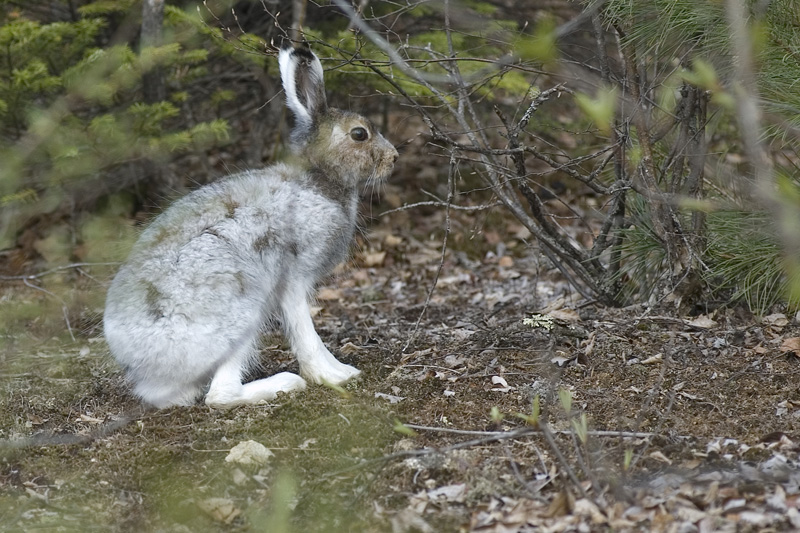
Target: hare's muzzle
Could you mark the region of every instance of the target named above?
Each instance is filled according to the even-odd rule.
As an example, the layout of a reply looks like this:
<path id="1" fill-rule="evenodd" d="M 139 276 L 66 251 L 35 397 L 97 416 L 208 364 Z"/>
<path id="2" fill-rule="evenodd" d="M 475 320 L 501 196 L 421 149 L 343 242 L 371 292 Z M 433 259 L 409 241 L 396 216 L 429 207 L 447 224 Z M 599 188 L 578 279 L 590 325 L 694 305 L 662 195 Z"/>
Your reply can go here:
<path id="1" fill-rule="evenodd" d="M 379 180 L 386 179 L 391 173 L 395 164 L 399 157 L 399 154 L 394 146 L 381 135 L 380 137 L 382 157 L 379 162 L 376 174 Z"/>

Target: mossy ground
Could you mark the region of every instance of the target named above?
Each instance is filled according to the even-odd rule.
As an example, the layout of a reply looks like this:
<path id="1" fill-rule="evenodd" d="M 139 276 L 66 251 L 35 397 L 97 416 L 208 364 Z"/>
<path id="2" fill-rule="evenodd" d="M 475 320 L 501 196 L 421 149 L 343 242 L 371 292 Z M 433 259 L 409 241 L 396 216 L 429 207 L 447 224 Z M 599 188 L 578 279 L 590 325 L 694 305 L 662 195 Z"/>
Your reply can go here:
<path id="1" fill-rule="evenodd" d="M 780 347 L 800 329 L 793 319 L 762 320 L 737 310 L 717 311 L 711 324 L 663 308 L 658 312 L 639 307 L 615 310 L 583 306 L 533 253 L 502 259 L 485 253 L 449 252 L 436 290 L 416 332 L 414 327 L 437 268 L 439 241 L 408 237 L 390 225 L 378 225 L 362 245 L 355 261 L 323 287 L 315 323 L 324 341 L 341 359 L 362 369 L 363 376 L 340 391 L 320 386 L 262 405 L 215 411 L 204 406 L 145 411 L 130 394 L 102 339 L 101 319 L 104 284 L 111 272 L 64 271 L 57 279 L 35 279 L 48 293 L 13 280 L 4 282 L 0 311 L 4 319 L 0 381 L 0 531 L 267 531 L 271 532 L 498 531 L 479 524 L 519 524 L 508 509 L 528 509 L 528 522 L 579 517 L 577 508 L 558 507 L 560 494 L 581 492 L 567 474 L 570 469 L 596 501 L 607 502 L 606 523 L 584 522 L 591 531 L 608 530 L 615 505 L 636 506 L 650 481 L 672 472 L 734 471 L 744 458 L 758 465 L 780 453 L 793 460 L 797 452 L 779 438 L 800 435 L 800 366 L 793 352 Z M 528 414 L 537 394 L 555 441 L 549 444 L 540 434 L 494 439 L 494 434 L 526 427 L 518 413 Z M 281 336 L 265 336 L 261 374 L 297 369 Z M 276 454 L 268 464 L 253 466 L 225 462 L 231 447 L 248 440 L 258 441 Z M 745 494 L 745 481 L 737 478 L 717 484 L 755 505 L 777 490 L 780 481 L 763 478 Z M 619 530 L 659 530 L 671 514 L 665 513 L 614 527 Z M 542 311 L 556 318 L 552 330 L 523 325 L 522 319 Z M 558 390 L 570 390 L 573 411 L 565 413 Z M 589 437 L 582 442 L 575 424 L 585 413 Z M 703 509 L 722 508 L 733 496 L 727 491 Z M 512 232 L 498 234 L 509 250 L 516 248 Z M 366 266 L 375 252 L 387 252 L 382 264 Z M 441 429 L 407 431 L 400 423 Z M 736 439 L 737 444 L 713 446 L 722 437 Z M 776 518 L 776 529 L 791 527 Z"/>

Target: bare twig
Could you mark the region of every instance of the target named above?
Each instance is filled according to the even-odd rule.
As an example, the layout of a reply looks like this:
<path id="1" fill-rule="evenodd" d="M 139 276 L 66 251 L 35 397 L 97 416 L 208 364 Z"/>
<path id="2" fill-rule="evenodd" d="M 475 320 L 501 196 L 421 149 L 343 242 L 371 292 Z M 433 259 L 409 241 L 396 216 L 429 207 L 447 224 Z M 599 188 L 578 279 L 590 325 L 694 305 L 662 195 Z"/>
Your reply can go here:
<path id="1" fill-rule="evenodd" d="M 76 340 L 74 336 L 68 314 L 68 308 L 65 301 L 63 299 L 52 292 L 39 286 L 33 284 L 27 279 L 23 279 L 23 283 L 28 287 L 42 292 L 50 296 L 59 301 L 61 305 L 62 314 L 67 327 L 68 332 L 73 342 Z"/>
<path id="2" fill-rule="evenodd" d="M 524 428 L 510 431 L 487 431 L 467 430 L 452 428 L 448 428 L 410 424 L 405 424 L 405 426 L 415 430 L 447 433 L 463 435 L 494 435 L 496 436 L 507 435 L 514 432 L 516 436 L 522 436 L 542 433 L 534 427 Z M 590 430 L 586 433 L 592 436 L 601 437 L 636 438 L 635 439 L 656 437 L 656 433 L 609 430 Z M 572 430 L 563 430 L 551 431 L 556 434 L 571 434 Z"/>
<path id="3" fill-rule="evenodd" d="M 425 312 L 428 307 L 443 268 L 446 255 L 448 238 L 450 231 L 450 209 L 454 196 L 454 177 L 456 170 L 456 162 L 454 154 L 451 153 L 451 159 L 448 174 L 448 195 L 445 204 L 445 231 L 442 242 L 441 255 L 437 270 L 431 285 L 424 304 L 411 333 L 402 351 L 405 352 L 409 347 L 415 338 L 420 324 Z"/>
<path id="4" fill-rule="evenodd" d="M 101 425 L 93 431 L 87 434 L 42 434 L 27 438 L 11 440 L 0 440 L 0 450 L 9 450 L 38 447 L 77 445 L 85 445 L 114 433 L 136 420 L 141 418 L 145 411 L 143 407 L 124 414 L 120 418 L 105 423 Z"/>
<path id="5" fill-rule="evenodd" d="M 89 266 L 116 266 L 122 264 L 118 262 L 106 262 L 104 263 L 76 263 L 54 267 L 39 273 L 10 276 L 0 276 L 0 280 L 22 280 L 20 281 L 39 279 L 64 270 L 73 269 L 78 269 Z"/>
<path id="6" fill-rule="evenodd" d="M 490 209 L 504 205 L 499 202 L 489 204 L 474 206 L 461 206 L 449 204 L 439 201 L 426 201 L 424 202 L 417 202 L 412 204 L 408 204 L 400 207 L 388 210 L 378 215 L 380 217 L 393 213 L 412 209 L 425 206 L 444 207 L 452 210 L 463 211 L 481 211 Z"/>

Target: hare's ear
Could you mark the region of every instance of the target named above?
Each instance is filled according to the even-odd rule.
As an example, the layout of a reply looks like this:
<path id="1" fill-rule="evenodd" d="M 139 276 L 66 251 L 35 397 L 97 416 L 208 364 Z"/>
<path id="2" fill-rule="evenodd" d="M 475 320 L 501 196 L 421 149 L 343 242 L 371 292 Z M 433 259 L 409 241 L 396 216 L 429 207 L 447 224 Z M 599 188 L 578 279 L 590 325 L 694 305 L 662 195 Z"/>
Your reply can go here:
<path id="1" fill-rule="evenodd" d="M 319 59 L 306 47 L 294 48 L 290 46 L 281 49 L 279 56 L 279 64 L 282 82 L 286 96 L 287 105 L 296 117 L 295 135 L 300 135 L 308 131 L 319 116 L 327 110 L 327 104 L 323 79 L 323 70 Z"/>

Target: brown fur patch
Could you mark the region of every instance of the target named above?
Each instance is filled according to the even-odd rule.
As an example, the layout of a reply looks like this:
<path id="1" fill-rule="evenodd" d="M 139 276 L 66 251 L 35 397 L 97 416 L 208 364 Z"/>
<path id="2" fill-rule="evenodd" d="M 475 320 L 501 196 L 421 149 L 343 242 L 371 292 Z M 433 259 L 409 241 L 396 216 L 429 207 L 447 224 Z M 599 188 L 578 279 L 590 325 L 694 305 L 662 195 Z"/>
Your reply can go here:
<path id="1" fill-rule="evenodd" d="M 145 301 L 147 307 L 147 311 L 150 316 L 154 318 L 160 318 L 164 317 L 164 313 L 160 303 L 163 299 L 163 295 L 153 283 L 147 282 L 146 284 Z"/>
<path id="2" fill-rule="evenodd" d="M 230 197 L 223 200 L 223 205 L 226 210 L 226 218 L 234 218 L 235 214 L 235 210 L 241 205 Z"/>
<path id="3" fill-rule="evenodd" d="M 255 239 L 252 246 L 255 251 L 261 253 L 266 249 L 275 244 L 276 238 L 274 231 L 268 229 L 268 231 Z"/>
<path id="4" fill-rule="evenodd" d="M 329 178 L 323 169 L 311 169 L 312 178 L 310 183 L 316 191 L 324 197 L 329 199 L 343 206 L 347 206 L 354 193 L 354 189 Z"/>
<path id="5" fill-rule="evenodd" d="M 240 295 L 244 295 L 246 291 L 246 279 L 244 275 L 240 272 L 235 272 L 234 276 L 239 285 L 239 293 Z"/>

